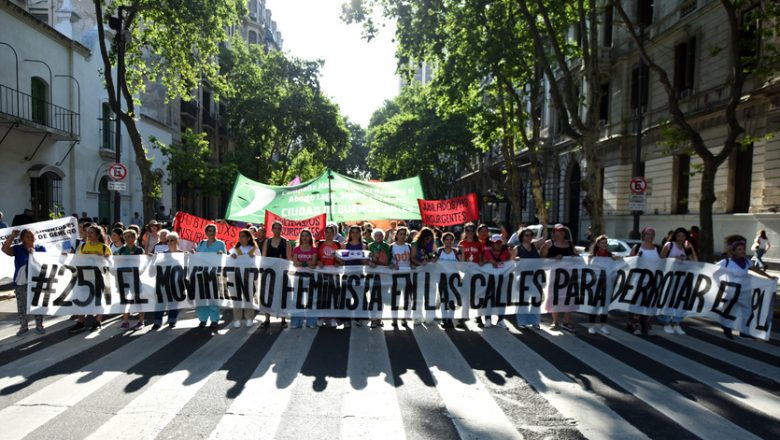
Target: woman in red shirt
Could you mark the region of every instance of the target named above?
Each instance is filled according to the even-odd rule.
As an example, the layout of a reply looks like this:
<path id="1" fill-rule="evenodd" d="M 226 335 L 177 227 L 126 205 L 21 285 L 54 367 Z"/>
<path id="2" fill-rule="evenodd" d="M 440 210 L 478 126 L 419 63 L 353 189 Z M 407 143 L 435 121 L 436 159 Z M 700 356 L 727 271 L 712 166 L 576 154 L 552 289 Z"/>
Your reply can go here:
<path id="1" fill-rule="evenodd" d="M 319 242 L 317 249 L 317 263 L 318 267 L 335 267 L 340 266 L 340 262 L 336 259 L 337 252 L 340 248 L 339 242 L 333 241 L 337 231 L 337 226 L 330 222 L 326 227 L 324 232 L 325 240 Z M 330 319 L 329 321 L 331 327 L 335 328 L 338 324 L 336 319 Z M 320 326 L 324 325 L 325 319 L 321 319 L 316 323 Z"/>

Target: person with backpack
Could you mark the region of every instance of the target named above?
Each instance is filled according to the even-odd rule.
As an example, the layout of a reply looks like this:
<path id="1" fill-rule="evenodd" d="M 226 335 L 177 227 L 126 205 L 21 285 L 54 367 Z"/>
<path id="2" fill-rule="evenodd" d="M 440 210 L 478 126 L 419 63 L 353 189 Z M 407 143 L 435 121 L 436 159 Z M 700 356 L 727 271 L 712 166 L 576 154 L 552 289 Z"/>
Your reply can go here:
<path id="1" fill-rule="evenodd" d="M 777 280 L 777 278 L 769 275 L 763 270 L 753 266 L 751 260 L 746 258 L 746 238 L 740 235 L 731 235 L 725 238 L 726 243 L 725 258 L 716 263 L 719 266 L 740 277 L 748 276 L 749 272 L 751 271 L 770 279 Z M 747 339 L 754 339 L 749 333 L 749 328 L 747 324 L 752 314 L 752 295 L 746 295 L 742 294 L 739 298 L 737 303 L 730 313 L 736 317 L 736 327 L 739 332 L 739 337 Z M 733 329 L 721 324 L 723 334 L 729 339 L 733 339 Z"/>
<path id="2" fill-rule="evenodd" d="M 504 262 L 511 260 L 511 254 L 508 248 L 504 243 L 504 238 L 499 234 L 494 234 L 490 239 L 490 246 L 485 248 L 483 253 L 482 264 L 490 264 L 495 268 L 502 267 Z M 505 321 L 505 315 L 498 315 L 498 319 L 496 325 L 507 330 L 508 327 Z M 486 315 L 484 323 L 485 327 L 492 327 L 492 315 Z"/>
<path id="3" fill-rule="evenodd" d="M 660 259 L 660 247 L 654 244 L 654 240 L 657 232 L 651 227 L 644 227 L 641 232 L 642 242 L 634 246 L 631 251 L 630 256 L 635 256 L 650 259 Z M 629 312 L 627 326 L 629 331 L 636 335 L 650 336 L 654 334 L 652 330 L 652 318 L 653 317 Z"/>
<path id="4" fill-rule="evenodd" d="M 684 227 L 680 227 L 674 230 L 672 241 L 665 243 L 661 251 L 661 258 L 674 258 L 683 261 L 698 261 L 698 257 L 695 249 L 689 239 L 688 231 Z M 664 323 L 664 331 L 669 334 L 686 335 L 680 324 L 684 317 L 678 316 L 663 315 L 659 317 L 659 321 Z"/>

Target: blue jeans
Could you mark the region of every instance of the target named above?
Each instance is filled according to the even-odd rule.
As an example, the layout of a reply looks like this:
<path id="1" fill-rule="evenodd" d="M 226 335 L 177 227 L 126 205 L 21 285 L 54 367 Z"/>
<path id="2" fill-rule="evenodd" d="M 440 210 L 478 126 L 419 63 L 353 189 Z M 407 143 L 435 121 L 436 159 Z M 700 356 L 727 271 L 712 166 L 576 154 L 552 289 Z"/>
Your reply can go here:
<path id="1" fill-rule="evenodd" d="M 766 250 L 764 249 L 757 249 L 755 252 L 755 257 L 757 262 L 757 266 L 759 266 L 759 268 L 765 268 L 767 267 L 766 263 L 762 260 L 762 258 L 766 252 Z"/>
<path id="2" fill-rule="evenodd" d="M 303 317 L 292 317 L 291 320 L 291 326 L 294 327 L 301 327 L 303 323 L 304 319 Z M 312 317 L 307 317 L 309 318 L 305 318 L 306 324 L 308 327 L 316 326 L 316 318 Z"/>
<path id="3" fill-rule="evenodd" d="M 167 311 L 168 315 L 168 324 L 176 324 L 179 311 L 178 309 L 175 309 Z M 162 325 L 164 315 L 165 311 L 156 311 L 154 314 L 154 321 L 153 321 L 155 325 Z"/>
<path id="4" fill-rule="evenodd" d="M 220 315 L 219 306 L 201 306 L 196 308 L 196 313 L 198 318 L 200 322 L 206 323 L 210 318 L 212 325 L 217 325 L 219 321 Z"/>
<path id="5" fill-rule="evenodd" d="M 661 324 L 665 325 L 670 324 L 675 325 L 680 323 L 684 318 L 685 317 L 680 316 L 660 315 L 655 319 Z"/>
<path id="6" fill-rule="evenodd" d="M 540 313 L 527 314 L 523 314 L 519 313 L 516 316 L 516 322 L 518 326 L 527 325 L 535 325 L 540 324 Z"/>

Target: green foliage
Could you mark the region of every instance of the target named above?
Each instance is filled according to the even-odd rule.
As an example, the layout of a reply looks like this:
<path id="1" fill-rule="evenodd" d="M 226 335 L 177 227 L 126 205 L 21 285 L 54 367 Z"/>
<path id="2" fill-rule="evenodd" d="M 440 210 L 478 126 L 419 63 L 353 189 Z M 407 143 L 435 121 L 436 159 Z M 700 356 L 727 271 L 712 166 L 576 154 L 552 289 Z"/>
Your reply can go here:
<path id="1" fill-rule="evenodd" d="M 144 91 L 146 82 L 159 82 L 167 88 L 168 99 L 180 96 L 187 100 L 191 91 L 199 85 L 203 79 L 207 79 L 217 91 L 229 92 L 228 83 L 220 72 L 217 57 L 219 53 L 219 44 L 228 41 L 227 29 L 238 24 L 246 12 L 243 0 L 96 0 L 104 9 L 104 16 L 115 16 L 118 7 L 122 6 L 125 11 L 125 26 L 129 35 L 125 48 L 126 67 L 125 74 L 128 87 L 132 95 Z M 112 65 L 116 63 L 115 52 L 111 50 Z"/>
<path id="2" fill-rule="evenodd" d="M 327 165 L 335 165 L 346 158 L 351 145 L 349 131 L 337 105 L 321 92 L 318 76 L 322 63 L 318 61 L 307 61 L 286 55 L 279 51 L 264 51 L 262 47 L 254 45 L 248 47 L 236 39 L 222 60 L 232 87 L 228 117 L 228 122 L 238 146 L 232 160 L 243 174 L 271 184 L 284 185 L 298 173 L 309 175 Z"/>
<path id="3" fill-rule="evenodd" d="M 182 135 L 181 144 L 167 145 L 154 138 L 150 138 L 150 142 L 158 148 L 168 160 L 167 167 L 169 177 L 167 182 L 173 184 L 185 182 L 209 195 L 218 195 L 224 191 L 228 191 L 232 187 L 238 168 L 234 163 L 228 163 L 223 165 L 217 164 L 213 157 L 213 153 L 205 133 L 194 133 L 191 129 L 187 129 Z"/>
<path id="4" fill-rule="evenodd" d="M 451 112 L 444 114 L 437 113 L 436 101 L 429 88 L 416 84 L 405 88 L 395 100 L 386 102 L 384 107 L 376 111 L 371 119 L 371 124 L 368 129 L 369 166 L 377 171 L 378 177 L 383 180 L 391 180 L 420 175 L 428 197 L 444 196 L 474 157 L 478 151 L 472 140 L 466 115 L 461 113 Z"/>

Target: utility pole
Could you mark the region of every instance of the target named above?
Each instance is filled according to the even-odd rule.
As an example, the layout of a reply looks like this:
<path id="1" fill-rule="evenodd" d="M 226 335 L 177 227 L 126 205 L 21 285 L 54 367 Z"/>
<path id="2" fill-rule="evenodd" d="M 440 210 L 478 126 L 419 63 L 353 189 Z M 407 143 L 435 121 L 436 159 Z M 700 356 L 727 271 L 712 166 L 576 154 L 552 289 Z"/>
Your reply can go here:
<path id="1" fill-rule="evenodd" d="M 332 187 L 331 183 L 334 177 L 333 178 L 332 172 L 330 168 L 328 168 L 328 205 L 330 221 L 333 221 L 332 208 Z"/>
<path id="2" fill-rule="evenodd" d="M 643 106 L 645 103 L 643 100 L 643 85 L 645 72 L 646 68 L 643 60 L 640 56 L 637 77 L 636 91 L 637 95 L 635 118 L 635 150 L 633 168 L 633 177 L 638 177 L 644 174 L 641 160 L 642 144 L 642 130 Z M 641 239 L 640 228 L 640 218 L 643 211 L 632 211 L 633 217 L 633 228 L 629 235 L 633 239 Z M 643 41 L 644 31 L 644 24 L 640 24 L 639 31 L 639 35 L 640 41 Z"/>

